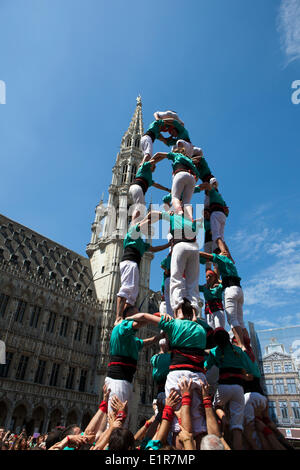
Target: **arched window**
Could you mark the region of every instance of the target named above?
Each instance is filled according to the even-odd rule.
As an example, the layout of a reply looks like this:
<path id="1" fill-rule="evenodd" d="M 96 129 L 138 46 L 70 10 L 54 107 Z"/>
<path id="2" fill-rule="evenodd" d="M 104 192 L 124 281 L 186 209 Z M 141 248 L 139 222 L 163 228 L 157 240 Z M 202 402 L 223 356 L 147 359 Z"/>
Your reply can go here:
<path id="1" fill-rule="evenodd" d="M 140 138 L 136 138 L 135 141 L 135 147 L 138 147 L 139 149 L 140 143 Z"/>
<path id="2" fill-rule="evenodd" d="M 126 142 L 126 146 L 129 147 L 131 146 L 131 137 L 128 137 Z"/>
<path id="3" fill-rule="evenodd" d="M 137 166 L 136 165 L 132 165 L 131 172 L 131 177 L 130 181 L 131 183 L 134 179 L 136 174 L 137 168 Z"/>
<path id="4" fill-rule="evenodd" d="M 127 164 L 125 165 L 123 165 L 122 172 L 122 176 L 121 183 L 125 183 L 127 178 L 127 174 L 128 166 Z"/>

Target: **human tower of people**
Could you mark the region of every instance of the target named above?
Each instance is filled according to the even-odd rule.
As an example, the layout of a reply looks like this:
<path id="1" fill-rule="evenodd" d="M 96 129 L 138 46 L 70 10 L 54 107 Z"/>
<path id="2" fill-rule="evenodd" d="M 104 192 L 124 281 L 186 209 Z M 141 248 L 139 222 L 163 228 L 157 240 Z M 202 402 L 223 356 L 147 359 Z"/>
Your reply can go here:
<path id="1" fill-rule="evenodd" d="M 203 436 L 208 433 L 205 409 L 212 408 L 221 430 L 216 435 L 224 439 L 225 422 L 227 427 L 230 445 L 233 449 L 254 448 L 263 448 L 270 435 L 267 400 L 260 385 L 260 372 L 251 348 L 249 336 L 243 320 L 243 293 L 237 268 L 224 237 L 225 226 L 229 210 L 220 192 L 218 181 L 209 166 L 200 147 L 194 146 L 182 121 L 174 111 L 154 112 L 155 119 L 141 139 L 143 158 L 129 191 L 134 207 L 130 226 L 124 241 L 124 253 L 120 263 L 121 285 L 117 297 L 117 308 L 115 325 L 110 340 L 110 360 L 105 384 L 110 391 L 107 411 L 112 412 L 111 401 L 115 396 L 127 405 L 125 427 L 129 423 L 134 375 L 136 371 L 139 353 L 142 348 L 159 341 L 160 352 L 151 358 L 153 368 L 153 378 L 157 385 L 157 402 L 166 405 L 163 417 L 171 422 L 170 432 L 164 439 L 153 437 L 146 446 L 153 449 L 161 448 L 167 442 L 175 446 L 178 435 L 182 430 L 183 416 L 186 402 L 190 405 L 190 422 L 188 426 L 194 444 L 199 450 Z M 162 290 L 165 309 L 161 308 L 157 314 L 140 313 L 136 305 L 139 289 L 139 264 L 146 251 L 158 252 L 166 249 L 168 253 L 161 263 L 163 274 Z M 197 235 L 201 226 L 201 220 L 194 219 L 192 201 L 193 195 L 204 192 L 204 215 L 205 237 L 204 251 L 199 251 Z M 145 241 L 151 231 L 151 226 L 162 219 L 169 223 L 168 243 L 154 247 Z M 170 189 L 155 182 L 152 177 L 157 164 L 165 159 L 170 160 L 172 168 L 172 184 Z M 169 192 L 163 197 L 164 211 L 146 211 L 145 196 L 151 186 Z M 143 340 L 136 337 L 137 330 L 147 324 L 155 325 L 161 330 L 157 336 Z M 171 151 L 153 153 L 153 144 L 157 139 L 172 147 Z M 199 318 L 199 292 L 204 293 L 206 322 Z M 200 263 L 206 266 L 206 285 L 199 285 Z M 165 402 L 175 392 L 179 398 L 174 410 Z M 258 438 L 257 418 L 265 420 L 263 428 L 266 435 Z M 167 139 L 162 133 L 170 133 Z M 229 333 L 225 328 L 227 319 Z"/>

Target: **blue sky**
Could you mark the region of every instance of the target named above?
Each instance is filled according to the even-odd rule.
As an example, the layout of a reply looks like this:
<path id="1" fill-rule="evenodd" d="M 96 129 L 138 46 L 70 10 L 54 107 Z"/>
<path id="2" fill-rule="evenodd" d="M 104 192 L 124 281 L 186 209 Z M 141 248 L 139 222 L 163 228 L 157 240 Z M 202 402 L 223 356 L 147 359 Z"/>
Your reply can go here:
<path id="1" fill-rule="evenodd" d="M 6 105 L 0 105 L 0 149 L 2 157 L 0 195 L 3 214 L 82 254 L 90 238 L 90 227 L 94 217 L 94 208 L 111 180 L 111 169 L 135 108 L 137 94 L 142 95 L 144 128 L 152 121 L 153 111 L 170 108 L 176 110 L 184 121 L 194 144 L 202 147 L 212 170 L 219 180 L 221 192 L 230 209 L 225 234 L 240 273 L 245 294 L 245 318 L 261 328 L 300 324 L 300 248 L 299 133 L 300 106 L 292 103 L 292 83 L 300 78 L 300 0 L 218 0 L 160 1 L 114 0 L 109 3 L 101 0 L 1 0 L 0 5 L 0 42 L 1 46 L 0 77 L 6 84 Z M 159 290 L 161 274 L 159 264 L 164 255 L 158 253 L 153 263 L 151 287 Z M 170 165 L 163 161 L 154 176 L 162 184 L 170 184 Z M 149 194 L 153 201 L 161 199 L 161 192 L 153 188 Z M 154 150 L 166 150 L 159 142 Z"/>

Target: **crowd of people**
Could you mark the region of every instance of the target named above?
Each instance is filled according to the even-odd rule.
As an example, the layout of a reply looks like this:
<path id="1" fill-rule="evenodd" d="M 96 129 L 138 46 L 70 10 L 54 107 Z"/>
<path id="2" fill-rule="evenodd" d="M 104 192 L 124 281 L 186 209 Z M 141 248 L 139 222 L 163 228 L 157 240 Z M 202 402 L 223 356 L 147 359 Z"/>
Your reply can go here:
<path id="1" fill-rule="evenodd" d="M 230 211 L 220 192 L 218 181 L 209 167 L 201 148 L 193 145 L 183 122 L 174 111 L 154 112 L 155 119 L 141 139 L 143 158 L 129 191 L 134 207 L 128 232 L 124 240 L 124 250 L 120 265 L 121 284 L 117 297 L 116 317 L 110 340 L 110 357 L 103 389 L 102 401 L 88 426 L 83 430 L 75 424 L 66 428 L 57 428 L 45 435 L 36 437 L 0 431 L 1 450 L 112 450 L 118 452 L 129 450 L 283 450 L 293 449 L 268 415 L 268 402 L 260 383 L 260 372 L 243 319 L 243 291 L 235 261 L 225 238 L 225 226 Z M 156 394 L 152 416 L 145 417 L 138 429 L 132 429 L 132 411 L 133 383 L 141 349 L 157 343 L 157 353 L 151 359 Z M 167 249 L 167 254 L 161 263 L 163 273 L 161 310 L 154 314 L 139 312 L 135 302 L 139 294 L 140 264 L 144 253 L 148 251 L 156 253 Z M 156 164 L 167 158 L 172 165 L 172 181 L 171 188 L 155 183 L 152 177 Z M 151 185 L 169 193 L 163 197 L 164 211 L 146 211 L 145 195 Z M 152 226 L 162 220 L 169 223 L 168 242 L 154 247 L 146 240 L 151 238 Z M 204 193 L 204 219 L 194 219 L 192 198 L 198 198 Z M 157 335 L 144 339 L 137 337 L 136 332 L 149 324 L 158 328 Z M 152 153 L 156 138 L 172 147 L 172 151 Z M 199 250 L 197 235 L 204 223 L 205 232 L 204 252 Z M 205 321 L 201 317 L 199 307 L 200 291 L 205 297 Z M 205 267 L 206 283 L 199 286 L 200 264 Z M 169 133 L 170 137 L 164 137 L 163 133 Z"/>

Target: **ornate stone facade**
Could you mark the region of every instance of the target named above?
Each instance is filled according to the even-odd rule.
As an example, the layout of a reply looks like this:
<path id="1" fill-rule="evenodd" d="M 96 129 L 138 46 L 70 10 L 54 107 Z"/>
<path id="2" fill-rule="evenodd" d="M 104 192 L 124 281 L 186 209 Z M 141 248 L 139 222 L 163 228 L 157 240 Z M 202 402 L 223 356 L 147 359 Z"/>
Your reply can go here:
<path id="1" fill-rule="evenodd" d="M 127 208 L 131 202 L 127 200 L 128 189 L 141 160 L 140 139 L 143 133 L 142 104 L 139 96 L 131 123 L 123 138 L 113 171 L 112 183 L 109 187 L 108 207 L 104 207 L 103 200 L 98 204 L 90 242 L 87 247 L 88 259 L 5 217 L 0 215 L 0 338 L 6 345 L 6 365 L 0 365 L 0 425 L 17 431 L 26 424 L 28 432 L 44 432 L 59 424 L 63 425 L 77 423 L 84 427 L 96 411 L 108 364 L 109 340 L 115 316 L 116 294 L 119 288 L 119 265 L 123 248 L 123 237 L 128 225 Z M 149 359 L 157 350 L 155 345 L 141 353 L 138 370 L 134 384 L 134 410 L 131 427 L 134 431 L 139 417 L 150 415 L 154 393 Z M 149 290 L 150 266 L 153 255 L 146 252 L 140 267 L 140 293 L 137 304 L 143 306 L 143 311 L 158 311 L 159 294 Z M 158 330 L 151 327 L 142 330 L 142 337 L 153 336 Z"/>

